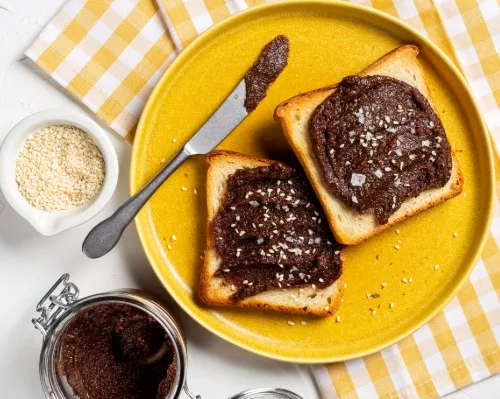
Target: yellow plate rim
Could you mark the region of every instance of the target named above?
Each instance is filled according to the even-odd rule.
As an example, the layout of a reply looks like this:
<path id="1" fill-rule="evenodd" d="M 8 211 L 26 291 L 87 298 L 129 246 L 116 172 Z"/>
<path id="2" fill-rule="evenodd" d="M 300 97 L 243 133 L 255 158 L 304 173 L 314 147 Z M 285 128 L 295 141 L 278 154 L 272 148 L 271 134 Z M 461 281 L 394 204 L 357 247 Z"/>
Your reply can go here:
<path id="1" fill-rule="evenodd" d="M 260 13 L 265 9 L 281 8 L 291 4 L 298 4 L 306 7 L 311 5 L 352 9 L 362 13 L 375 15 L 386 22 L 409 32 L 434 51 L 453 73 L 453 79 L 457 80 L 463 87 L 478 116 L 481 132 L 486 137 L 487 161 L 490 172 L 488 181 L 491 194 L 486 212 L 486 222 L 483 227 L 478 244 L 471 261 L 462 277 L 448 295 L 443 297 L 438 304 L 427 316 L 405 331 L 366 350 L 354 351 L 349 355 L 337 356 L 333 355 L 320 357 L 304 357 L 279 355 L 254 348 L 249 342 L 241 342 L 197 317 L 187 304 L 183 303 L 175 294 L 155 263 L 155 259 L 148 246 L 145 230 L 140 223 L 139 218 L 135 218 L 135 225 L 143 248 L 149 261 L 151 267 L 158 278 L 175 301 L 189 316 L 213 334 L 239 347 L 259 355 L 269 358 L 282 361 L 305 364 L 313 364 L 346 361 L 375 353 L 396 343 L 405 338 L 427 323 L 450 302 L 470 275 L 479 258 L 486 241 L 494 212 L 494 197 L 495 175 L 493 152 L 488 130 L 481 112 L 467 82 L 458 68 L 439 47 L 417 30 L 399 19 L 376 9 L 342 1 L 320 0 L 285 0 L 256 6 L 234 14 L 211 27 L 197 37 L 181 51 L 165 71 L 152 92 L 142 112 L 136 131 L 137 132 L 132 150 L 129 181 L 131 196 L 141 188 L 136 185 L 134 173 L 138 159 L 138 134 L 147 131 L 143 128 L 146 123 L 144 115 L 150 114 L 150 109 L 154 107 L 162 86 L 168 77 L 169 71 L 174 69 L 177 64 L 182 63 L 199 44 L 204 42 L 206 37 L 218 30 L 222 31 L 243 15 Z"/>

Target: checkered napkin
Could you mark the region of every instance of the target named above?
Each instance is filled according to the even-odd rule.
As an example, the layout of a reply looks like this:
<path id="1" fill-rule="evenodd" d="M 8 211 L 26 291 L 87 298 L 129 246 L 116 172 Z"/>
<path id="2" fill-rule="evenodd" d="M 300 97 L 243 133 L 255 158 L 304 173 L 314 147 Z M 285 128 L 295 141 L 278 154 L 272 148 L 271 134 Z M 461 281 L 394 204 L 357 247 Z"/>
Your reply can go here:
<path id="1" fill-rule="evenodd" d="M 174 56 L 195 37 L 213 24 L 236 12 L 263 2 L 263 0 L 160 0 L 160 10 L 154 0 L 69 0 L 26 53 L 57 82 L 84 104 L 120 135 L 130 140 L 144 104 L 157 81 Z M 404 340 L 376 354 L 350 361 L 313 367 L 314 373 L 324 398 L 370 398 L 374 397 L 433 398 L 443 395 L 500 372 L 500 207 L 498 207 L 483 253 L 469 280 L 446 308 L 428 324 Z M 363 5 L 373 7 L 398 17 L 429 37 L 462 69 L 483 112 L 497 148 L 500 149 L 500 8 L 497 0 L 370 0 L 360 0 Z M 500 179 L 497 177 L 497 196 L 500 197 Z"/>

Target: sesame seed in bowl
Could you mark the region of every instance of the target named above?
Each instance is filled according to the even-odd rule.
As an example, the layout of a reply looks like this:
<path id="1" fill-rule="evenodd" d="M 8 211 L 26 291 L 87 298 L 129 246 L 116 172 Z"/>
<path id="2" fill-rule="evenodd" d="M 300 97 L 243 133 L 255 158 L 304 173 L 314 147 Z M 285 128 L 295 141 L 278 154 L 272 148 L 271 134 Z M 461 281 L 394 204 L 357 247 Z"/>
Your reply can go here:
<path id="1" fill-rule="evenodd" d="M 105 172 L 105 163 L 102 153 L 89 135 L 79 128 L 69 125 L 51 125 L 37 130 L 25 140 L 23 148 L 18 152 L 16 162 L 16 179 L 19 190 L 26 200 L 34 207 L 46 211 L 53 212 L 66 210 L 89 203 L 97 196 L 104 182 Z"/>
<path id="2" fill-rule="evenodd" d="M 9 132 L 0 149 L 0 187 L 9 205 L 43 235 L 52 235 L 86 222 L 98 214 L 109 201 L 116 187 L 118 179 L 118 164 L 116 152 L 106 132 L 94 121 L 83 113 L 63 110 L 46 110 L 29 116 L 20 122 Z"/>

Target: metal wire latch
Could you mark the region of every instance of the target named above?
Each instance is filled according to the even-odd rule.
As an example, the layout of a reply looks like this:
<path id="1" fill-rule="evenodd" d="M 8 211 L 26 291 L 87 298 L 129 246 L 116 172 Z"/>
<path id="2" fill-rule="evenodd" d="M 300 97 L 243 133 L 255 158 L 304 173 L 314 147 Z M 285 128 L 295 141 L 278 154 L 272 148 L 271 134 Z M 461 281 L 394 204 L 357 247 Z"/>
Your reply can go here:
<path id="1" fill-rule="evenodd" d="M 37 329 L 45 336 L 52 323 L 59 317 L 62 312 L 67 309 L 78 299 L 79 293 L 78 287 L 73 283 L 69 281 L 70 275 L 66 273 L 62 275 L 52 287 L 44 296 L 36 306 L 36 311 L 41 313 L 38 318 L 33 318 L 32 322 Z"/>

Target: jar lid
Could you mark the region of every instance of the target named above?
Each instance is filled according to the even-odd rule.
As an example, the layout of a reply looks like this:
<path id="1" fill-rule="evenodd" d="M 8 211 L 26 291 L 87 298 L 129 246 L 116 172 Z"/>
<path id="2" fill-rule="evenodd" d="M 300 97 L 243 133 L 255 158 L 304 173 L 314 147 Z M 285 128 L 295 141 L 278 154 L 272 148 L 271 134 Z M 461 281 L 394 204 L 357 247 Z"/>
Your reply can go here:
<path id="1" fill-rule="evenodd" d="M 230 398 L 231 399 L 304 399 L 296 394 L 288 390 L 279 388 L 255 388 L 257 389 L 252 389 L 241 392 Z"/>

